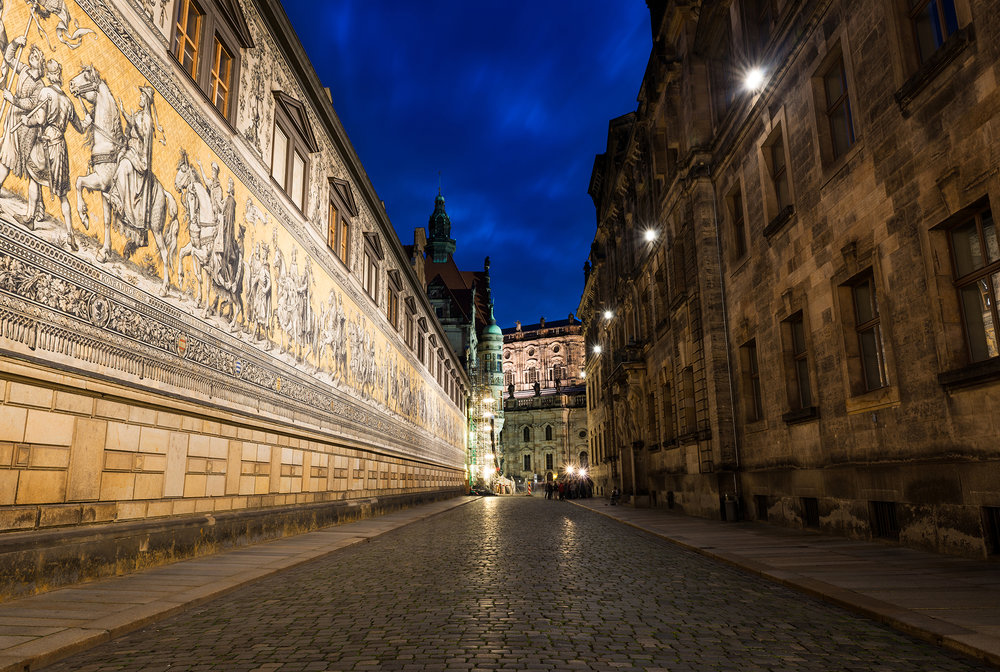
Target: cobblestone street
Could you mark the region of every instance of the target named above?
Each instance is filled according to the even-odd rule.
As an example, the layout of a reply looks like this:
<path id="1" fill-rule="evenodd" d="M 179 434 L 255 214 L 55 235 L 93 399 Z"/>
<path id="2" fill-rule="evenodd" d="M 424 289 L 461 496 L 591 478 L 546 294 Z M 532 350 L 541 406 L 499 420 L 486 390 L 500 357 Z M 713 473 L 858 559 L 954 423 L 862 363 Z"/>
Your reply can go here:
<path id="1" fill-rule="evenodd" d="M 312 670 L 382 670 L 389 671 L 488 670 L 755 671 L 830 670 L 937 671 L 994 669 L 907 637 L 875 623 L 677 547 L 655 537 L 571 504 L 534 498 L 486 497 L 248 586 L 226 596 L 44 669 L 55 671 Z"/>

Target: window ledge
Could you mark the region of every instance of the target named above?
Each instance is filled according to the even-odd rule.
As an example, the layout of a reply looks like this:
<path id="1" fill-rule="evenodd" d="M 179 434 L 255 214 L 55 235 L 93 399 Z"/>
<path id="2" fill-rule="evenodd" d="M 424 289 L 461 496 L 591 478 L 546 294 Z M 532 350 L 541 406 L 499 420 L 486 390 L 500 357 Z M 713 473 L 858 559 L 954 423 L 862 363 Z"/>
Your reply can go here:
<path id="1" fill-rule="evenodd" d="M 813 421 L 819 419 L 819 408 L 814 406 L 804 408 L 787 412 L 782 415 L 782 420 L 788 425 L 793 425 Z"/>
<path id="2" fill-rule="evenodd" d="M 938 383 L 947 390 L 963 388 L 1000 380 L 1000 357 L 994 357 L 971 365 L 938 374 Z"/>
<path id="3" fill-rule="evenodd" d="M 910 106 L 923 90 L 960 54 L 965 50 L 968 45 L 975 41 L 975 34 L 972 24 L 958 30 L 950 36 L 932 57 L 917 70 L 894 95 L 896 101 L 904 117 L 908 117 L 910 113 Z"/>
<path id="4" fill-rule="evenodd" d="M 763 231 L 764 237 L 769 237 L 781 230 L 791 219 L 795 212 L 794 204 L 786 206 L 773 218 L 770 221 Z"/>

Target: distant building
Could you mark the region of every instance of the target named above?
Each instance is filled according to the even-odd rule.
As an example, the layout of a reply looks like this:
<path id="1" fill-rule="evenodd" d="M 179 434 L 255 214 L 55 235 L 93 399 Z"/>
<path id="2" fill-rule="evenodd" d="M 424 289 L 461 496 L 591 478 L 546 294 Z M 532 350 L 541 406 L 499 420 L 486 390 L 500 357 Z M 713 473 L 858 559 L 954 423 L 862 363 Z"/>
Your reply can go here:
<path id="1" fill-rule="evenodd" d="M 583 374 L 584 348 L 581 323 L 571 313 L 568 319 L 527 325 L 518 324 L 503 331 L 503 378 L 505 387 L 504 404 L 506 420 L 502 441 L 505 464 L 504 471 L 509 476 L 530 481 L 552 480 L 568 466 L 588 468 L 590 456 L 587 446 L 587 423 Z"/>
<path id="2" fill-rule="evenodd" d="M 696 515 L 720 518 L 743 517 L 970 556 L 1000 553 L 1000 450 L 995 419 L 1000 411 L 1000 351 L 997 344 L 1000 253 L 993 210 L 1000 208 L 1000 165 L 995 130 L 1000 124 L 1000 14 L 992 0 L 952 0 L 866 3 L 741 0 L 724 3 L 649 0 L 654 44 L 634 111 L 610 122 L 606 152 L 596 158 L 589 189 L 598 219 L 579 311 L 587 337 L 591 443 L 600 483 L 622 487 L 637 505 L 672 506 Z"/>
<path id="3" fill-rule="evenodd" d="M 426 229 L 416 228 L 413 246 L 406 246 L 415 273 L 426 289 L 427 296 L 449 341 L 451 350 L 457 353 L 472 384 L 467 412 L 469 437 L 467 467 L 469 485 L 480 483 L 489 485 L 500 473 L 500 458 L 498 439 L 504 425 L 504 410 L 501 402 L 502 376 L 500 365 L 502 334 L 493 314 L 494 306 L 490 284 L 490 259 L 486 257 L 482 271 L 461 271 L 453 259 L 457 243 L 451 236 L 451 221 L 446 211 L 444 198 L 439 192 Z M 439 362 L 449 372 L 450 361 L 442 357 Z"/>

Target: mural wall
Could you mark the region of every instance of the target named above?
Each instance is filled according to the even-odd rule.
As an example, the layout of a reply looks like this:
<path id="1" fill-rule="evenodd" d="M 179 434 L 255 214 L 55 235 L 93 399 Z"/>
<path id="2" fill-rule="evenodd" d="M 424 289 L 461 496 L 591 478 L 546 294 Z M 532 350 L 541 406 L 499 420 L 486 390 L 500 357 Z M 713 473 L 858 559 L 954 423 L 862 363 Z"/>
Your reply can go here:
<path id="1" fill-rule="evenodd" d="M 196 91 L 167 49 L 175 9 L 171 0 L 147 0 L 128 6 L 94 0 L 5 1 L 2 11 L 0 139 L 0 365 L 8 358 L 175 396 L 213 408 L 233 409 L 322 430 L 392 454 L 461 470 L 464 456 L 464 415 L 405 345 L 325 244 L 329 179 L 351 179 L 346 165 L 311 108 L 306 109 L 321 150 L 311 155 L 304 217 L 269 179 L 267 166 L 275 111 L 272 90 L 306 100 L 251 2 L 242 8 L 255 47 L 242 51 L 235 130 Z M 357 265 L 363 230 L 385 236 L 365 199 L 359 197 L 350 261 Z"/>

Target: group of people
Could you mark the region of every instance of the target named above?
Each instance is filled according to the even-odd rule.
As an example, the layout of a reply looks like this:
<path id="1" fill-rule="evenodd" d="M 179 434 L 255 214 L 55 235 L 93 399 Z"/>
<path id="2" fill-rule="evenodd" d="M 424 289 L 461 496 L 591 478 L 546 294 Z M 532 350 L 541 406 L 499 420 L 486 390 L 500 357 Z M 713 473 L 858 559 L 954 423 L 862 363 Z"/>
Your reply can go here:
<path id="1" fill-rule="evenodd" d="M 589 498 L 593 496 L 593 481 L 588 477 L 567 477 L 560 478 L 555 481 L 547 481 L 545 484 L 545 499 L 572 499 Z"/>

